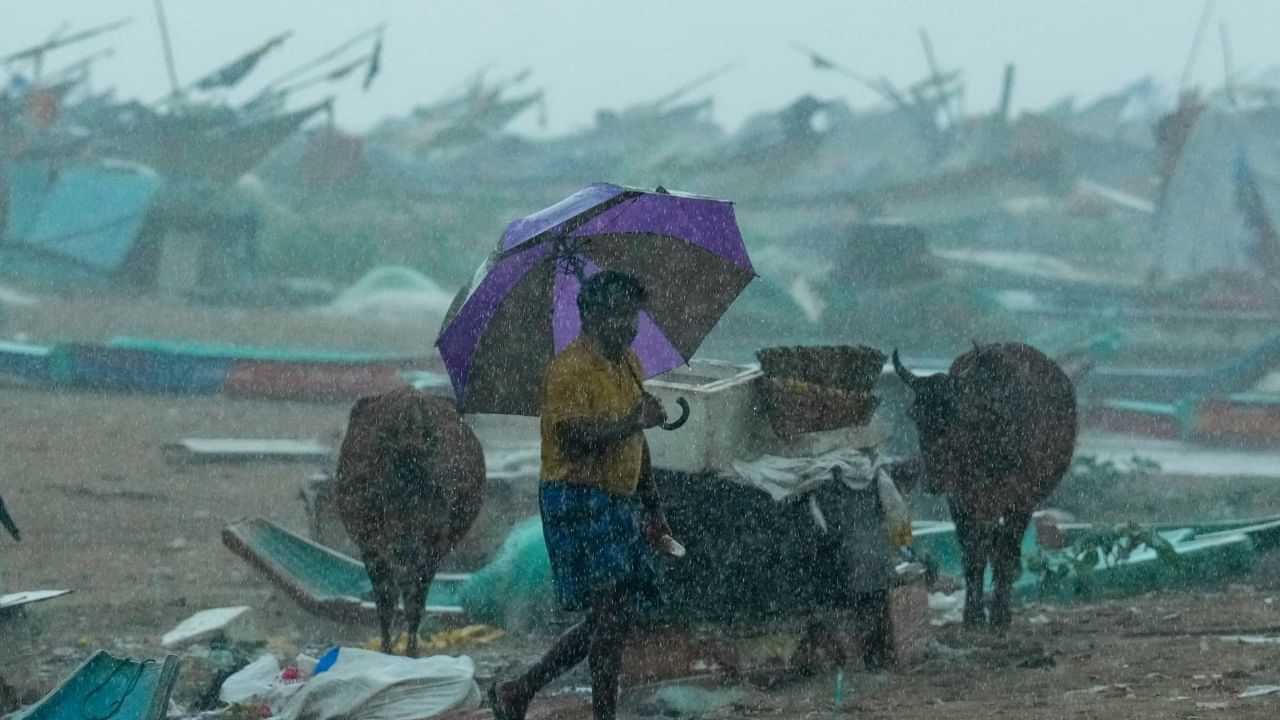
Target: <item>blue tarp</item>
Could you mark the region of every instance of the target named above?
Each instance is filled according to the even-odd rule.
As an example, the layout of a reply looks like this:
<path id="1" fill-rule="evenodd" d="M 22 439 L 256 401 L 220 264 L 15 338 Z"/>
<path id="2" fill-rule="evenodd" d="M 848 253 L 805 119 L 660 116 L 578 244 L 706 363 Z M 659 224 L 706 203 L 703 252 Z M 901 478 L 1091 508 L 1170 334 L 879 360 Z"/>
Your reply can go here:
<path id="1" fill-rule="evenodd" d="M 133 247 L 148 211 L 162 183 L 159 177 L 146 169 L 102 164 L 79 164 L 59 169 L 47 158 L 9 163 L 6 170 L 10 192 L 8 217 L 3 238 L 10 251 L 23 248 L 40 255 L 51 255 L 70 260 L 104 273 L 119 270 Z"/>

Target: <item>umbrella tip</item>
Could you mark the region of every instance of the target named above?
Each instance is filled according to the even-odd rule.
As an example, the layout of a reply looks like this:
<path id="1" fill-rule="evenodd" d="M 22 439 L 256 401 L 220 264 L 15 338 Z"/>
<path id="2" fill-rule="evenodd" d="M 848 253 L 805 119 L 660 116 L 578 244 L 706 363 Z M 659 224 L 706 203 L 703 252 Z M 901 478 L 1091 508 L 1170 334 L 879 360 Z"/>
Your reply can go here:
<path id="1" fill-rule="evenodd" d="M 655 189 L 655 193 L 660 194 L 670 194 L 668 190 L 662 185 L 658 185 Z"/>

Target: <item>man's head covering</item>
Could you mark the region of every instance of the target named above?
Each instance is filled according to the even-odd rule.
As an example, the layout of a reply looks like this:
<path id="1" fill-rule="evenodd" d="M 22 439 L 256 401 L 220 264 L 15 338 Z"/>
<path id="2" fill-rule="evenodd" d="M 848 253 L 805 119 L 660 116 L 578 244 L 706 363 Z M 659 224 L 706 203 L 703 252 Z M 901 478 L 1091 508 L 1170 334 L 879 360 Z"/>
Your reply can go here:
<path id="1" fill-rule="evenodd" d="M 625 306 L 637 306 L 646 303 L 648 295 L 647 290 L 639 279 L 629 274 L 617 271 L 603 271 L 586 280 L 580 288 L 577 299 L 580 315 L 584 317 L 595 316 L 613 309 Z"/>

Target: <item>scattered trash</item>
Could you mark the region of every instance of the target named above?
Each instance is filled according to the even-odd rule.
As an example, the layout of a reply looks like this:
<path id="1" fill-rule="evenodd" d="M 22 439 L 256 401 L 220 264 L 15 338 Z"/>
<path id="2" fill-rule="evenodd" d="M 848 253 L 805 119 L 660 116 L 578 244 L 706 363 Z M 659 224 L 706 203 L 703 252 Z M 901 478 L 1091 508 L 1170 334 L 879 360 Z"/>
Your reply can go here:
<path id="1" fill-rule="evenodd" d="M 230 704 L 241 704 L 256 700 L 261 701 L 268 697 L 275 686 L 277 678 L 281 670 L 277 658 L 270 654 L 264 654 L 226 679 L 220 688 L 219 699 Z"/>
<path id="2" fill-rule="evenodd" d="M 114 720 L 163 720 L 177 677 L 179 660 L 170 654 L 162 660 L 118 658 L 104 651 L 98 651 L 82 664 L 52 691 L 22 715 L 23 720 L 61 720 L 65 718 L 110 718 Z"/>
<path id="3" fill-rule="evenodd" d="M 933 616 L 929 623 L 936 627 L 961 623 L 963 618 L 963 611 L 965 602 L 964 591 L 960 590 L 952 593 L 930 593 L 928 597 L 928 607 Z"/>
<path id="4" fill-rule="evenodd" d="M 1240 698 L 1245 698 L 1260 697 L 1275 694 L 1280 694 L 1280 685 L 1262 685 L 1258 686 L 1250 686 L 1244 691 L 1237 696 Z"/>
<path id="5" fill-rule="evenodd" d="M 1127 697 L 1132 695 L 1131 687 L 1127 684 L 1108 684 L 1104 685 L 1098 685 L 1083 689 L 1074 690 L 1066 692 L 1064 696 L 1070 699 L 1097 695 L 1114 698 L 1117 697 Z"/>
<path id="6" fill-rule="evenodd" d="M 333 451 L 329 446 L 313 441 L 286 439 L 188 438 L 165 445 L 161 448 L 167 463 L 176 465 L 183 464 L 268 461 L 273 462 L 324 462 L 329 460 Z"/>
<path id="7" fill-rule="evenodd" d="M 48 600 L 64 596 L 74 591 L 67 589 L 61 590 L 34 590 L 0 595 L 0 613 L 29 604 Z"/>
<path id="8" fill-rule="evenodd" d="M 658 714 L 670 717 L 700 717 L 738 702 L 743 698 L 743 692 L 735 688 L 721 689 L 706 689 L 691 685 L 670 685 L 662 688 L 655 693 L 649 703 Z"/>
<path id="9" fill-rule="evenodd" d="M 337 720 L 341 718 L 362 718 L 382 720 L 419 720 L 452 710 L 475 709 L 481 705 L 481 693 L 474 678 L 475 668 L 471 658 L 442 656 L 412 659 L 355 648 L 343 647 L 332 667 L 302 683 L 274 714 L 282 720 Z"/>
<path id="10" fill-rule="evenodd" d="M 502 629 L 487 625 L 477 624 L 460 628 L 439 631 L 429 636 L 419 644 L 421 648 L 432 650 L 443 650 L 455 647 L 487 644 L 505 636 L 506 632 Z M 408 639 L 407 634 L 402 634 L 393 647 L 394 653 L 403 655 L 406 651 Z M 381 639 L 373 638 L 364 645 L 365 649 L 376 651 L 380 649 Z"/>
<path id="11" fill-rule="evenodd" d="M 1221 636 L 1220 639 L 1225 641 L 1251 645 L 1280 645 L 1280 636 L 1248 635 L 1232 635 L 1228 636 Z"/>
<path id="12" fill-rule="evenodd" d="M 336 661 L 341 649 L 340 647 L 333 647 L 321 656 L 317 661 L 313 674 L 318 674 L 326 671 L 330 669 Z"/>
<path id="13" fill-rule="evenodd" d="M 161 641 L 162 646 L 168 649 L 175 649 L 221 637 L 229 642 L 252 642 L 258 639 L 253 622 L 252 609 L 246 605 L 204 610 L 193 615 L 164 635 Z"/>

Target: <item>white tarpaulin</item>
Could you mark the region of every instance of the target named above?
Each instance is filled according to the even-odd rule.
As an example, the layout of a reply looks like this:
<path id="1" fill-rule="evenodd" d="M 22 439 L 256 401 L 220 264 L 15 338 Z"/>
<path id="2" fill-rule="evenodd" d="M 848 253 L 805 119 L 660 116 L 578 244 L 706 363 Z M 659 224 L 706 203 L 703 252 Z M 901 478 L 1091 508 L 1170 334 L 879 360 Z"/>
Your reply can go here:
<path id="1" fill-rule="evenodd" d="M 275 717 L 287 720 L 419 720 L 454 710 L 479 708 L 482 695 L 474 679 L 475 667 L 470 657 L 435 656 L 415 659 L 344 647 L 331 668 L 314 676 L 286 701 Z"/>
<path id="2" fill-rule="evenodd" d="M 445 290 L 430 278 L 411 268 L 398 266 L 382 266 L 372 270 L 349 288 L 338 295 L 322 312 L 333 315 L 364 318 L 374 321 L 412 321 L 425 315 L 443 318 L 455 294 Z"/>
<path id="3" fill-rule="evenodd" d="M 841 447 L 821 454 L 799 457 L 784 457 L 772 455 L 764 455 L 752 461 L 733 461 L 731 470 L 724 473 L 726 479 L 755 488 L 767 493 L 776 502 L 802 495 L 833 479 L 833 471 L 838 469 L 844 482 L 869 483 L 874 479 L 877 465 L 872 455 L 860 449 L 849 447 Z"/>
<path id="4" fill-rule="evenodd" d="M 1280 220 L 1275 213 L 1280 209 L 1280 119 L 1276 111 L 1267 109 L 1237 112 L 1210 107 L 1201 113 L 1183 148 L 1166 189 L 1157 218 L 1159 246 L 1155 268 L 1169 281 L 1213 271 L 1259 272 L 1260 267 L 1253 249 L 1257 243 L 1257 233 L 1247 225 L 1238 195 L 1240 178 L 1250 177 L 1261 198 L 1262 210 L 1274 223 Z"/>
<path id="5" fill-rule="evenodd" d="M 891 542 L 895 546 L 909 545 L 911 541 L 911 522 L 908 508 L 886 466 L 878 462 L 874 453 L 856 448 L 842 447 L 812 456 L 788 457 L 765 455 L 751 461 L 734 461 L 731 470 L 722 474 L 726 479 L 766 492 L 776 503 L 801 498 L 808 494 L 809 509 L 817 526 L 827 533 L 828 527 L 826 512 L 811 492 L 828 482 L 838 480 L 849 489 L 861 491 L 874 483 L 879 503 L 879 512 Z"/>

